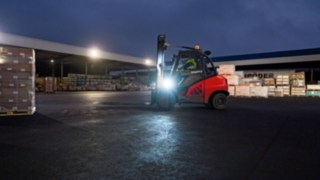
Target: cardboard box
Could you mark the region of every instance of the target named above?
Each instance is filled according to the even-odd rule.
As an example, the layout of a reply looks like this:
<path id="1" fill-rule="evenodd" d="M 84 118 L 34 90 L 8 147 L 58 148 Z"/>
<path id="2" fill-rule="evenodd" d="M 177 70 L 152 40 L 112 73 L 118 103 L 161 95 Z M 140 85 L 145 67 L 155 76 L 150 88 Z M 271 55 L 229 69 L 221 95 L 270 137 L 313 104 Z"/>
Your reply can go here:
<path id="1" fill-rule="evenodd" d="M 275 79 L 271 78 L 265 78 L 264 80 L 264 84 L 263 82 L 264 86 L 274 86 L 275 84 Z"/>
<path id="2" fill-rule="evenodd" d="M 223 75 L 234 75 L 235 73 L 235 65 L 229 64 L 225 64 L 223 65 L 219 65 L 219 66 L 218 70 L 217 68 L 218 74 Z"/>
<path id="3" fill-rule="evenodd" d="M 229 86 L 228 89 L 229 95 L 231 96 L 235 96 L 235 86 Z"/>
<path id="4" fill-rule="evenodd" d="M 250 87 L 250 96 L 253 97 L 262 97 L 267 98 L 268 96 L 268 87 L 264 87 L 260 86 L 261 87 L 257 86 L 254 86 Z"/>
<path id="5" fill-rule="evenodd" d="M 237 96 L 250 97 L 250 86 L 235 86 L 235 96 Z"/>
<path id="6" fill-rule="evenodd" d="M 23 48 L 8 46 L 1 46 L 1 52 L 0 57 L 3 63 L 0 66 L 0 111 L 4 112 L 3 116 L 7 111 L 16 112 L 22 112 L 26 113 L 31 114 L 35 111 L 35 87 L 34 83 L 35 73 L 35 64 L 34 51 L 33 49 Z"/>
<path id="7" fill-rule="evenodd" d="M 237 75 L 223 75 L 223 77 L 225 77 L 227 79 L 228 83 L 228 85 L 238 85 L 239 83 L 240 77 Z"/>
<path id="8" fill-rule="evenodd" d="M 307 90 L 320 90 L 320 85 L 307 85 Z"/>

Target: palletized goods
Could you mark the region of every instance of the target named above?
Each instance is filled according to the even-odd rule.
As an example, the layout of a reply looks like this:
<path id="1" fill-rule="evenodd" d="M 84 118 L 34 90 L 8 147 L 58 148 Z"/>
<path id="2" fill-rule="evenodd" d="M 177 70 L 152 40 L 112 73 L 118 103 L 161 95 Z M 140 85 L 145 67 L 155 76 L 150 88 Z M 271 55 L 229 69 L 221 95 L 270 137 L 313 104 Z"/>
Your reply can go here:
<path id="1" fill-rule="evenodd" d="M 239 83 L 239 81 L 240 77 L 236 75 L 225 75 L 223 76 L 227 79 L 228 85 L 238 85 Z"/>
<path id="2" fill-rule="evenodd" d="M 290 74 L 290 78 L 292 81 L 292 87 L 305 87 L 305 73 L 303 72 L 297 72 L 299 73 L 294 73 Z"/>
<path id="3" fill-rule="evenodd" d="M 306 92 L 306 96 L 316 97 L 320 97 L 320 91 L 318 90 L 309 90 Z"/>
<path id="4" fill-rule="evenodd" d="M 263 85 L 264 83 L 264 86 L 275 86 L 275 79 L 273 78 L 265 78 L 264 81 Z"/>
<path id="5" fill-rule="evenodd" d="M 52 93 L 56 92 L 57 88 L 57 79 L 53 77 L 46 77 L 45 80 L 45 92 L 48 93 Z"/>
<path id="6" fill-rule="evenodd" d="M 307 90 L 319 90 L 320 92 L 320 85 L 318 84 L 314 84 L 316 85 L 307 85 Z"/>
<path id="7" fill-rule="evenodd" d="M 291 91 L 291 95 L 294 96 L 305 96 L 306 95 L 306 91 L 304 87 L 292 87 Z"/>
<path id="8" fill-rule="evenodd" d="M 267 98 L 268 96 L 268 87 L 256 86 L 251 86 L 250 89 L 250 96 L 253 97 L 262 97 Z"/>
<path id="9" fill-rule="evenodd" d="M 0 62 L 0 115 L 10 115 L 25 114 L 23 115 L 32 114 L 35 112 L 35 57 L 33 49 L 23 48 L 8 46 L 1 46 L 0 57 L 1 61 Z"/>
<path id="10" fill-rule="evenodd" d="M 231 65 L 227 64 L 223 64 L 225 65 L 219 65 L 219 66 L 218 70 L 217 68 L 218 74 L 223 75 L 231 75 L 235 74 L 235 65 L 229 64 Z"/>
<path id="11" fill-rule="evenodd" d="M 235 86 L 235 96 L 239 96 L 250 97 L 250 86 Z"/>
<path id="12" fill-rule="evenodd" d="M 231 96 L 235 96 L 235 86 L 229 86 L 228 89 L 229 95 Z"/>
<path id="13" fill-rule="evenodd" d="M 278 75 L 276 78 L 276 84 L 279 85 L 289 85 L 289 76 L 287 75 Z"/>

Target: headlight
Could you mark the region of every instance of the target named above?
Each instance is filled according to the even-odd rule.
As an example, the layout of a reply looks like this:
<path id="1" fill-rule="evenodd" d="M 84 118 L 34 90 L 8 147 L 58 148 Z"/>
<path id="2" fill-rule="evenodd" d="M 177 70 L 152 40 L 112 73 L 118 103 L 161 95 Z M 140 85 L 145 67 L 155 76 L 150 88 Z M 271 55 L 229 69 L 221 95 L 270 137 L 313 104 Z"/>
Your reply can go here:
<path id="1" fill-rule="evenodd" d="M 168 89 L 168 90 L 173 88 L 174 86 L 174 81 L 171 79 L 164 79 L 162 82 L 162 86 L 164 89 Z"/>

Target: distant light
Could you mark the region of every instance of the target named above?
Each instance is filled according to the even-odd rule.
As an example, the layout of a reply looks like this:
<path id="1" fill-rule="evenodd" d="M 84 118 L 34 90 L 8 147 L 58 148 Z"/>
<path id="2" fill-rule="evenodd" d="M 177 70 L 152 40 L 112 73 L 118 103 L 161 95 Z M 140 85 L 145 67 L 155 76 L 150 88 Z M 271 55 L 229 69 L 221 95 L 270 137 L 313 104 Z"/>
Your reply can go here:
<path id="1" fill-rule="evenodd" d="M 0 59 L 0 64 L 4 64 L 5 62 L 5 60 L 1 58 Z"/>
<path id="2" fill-rule="evenodd" d="M 152 64 L 152 60 L 148 59 L 146 59 L 145 62 L 146 65 L 151 65 Z"/>
<path id="3" fill-rule="evenodd" d="M 53 64 L 55 62 L 54 59 L 51 59 L 50 62 L 51 63 Z"/>
<path id="4" fill-rule="evenodd" d="M 100 55 L 100 50 L 96 48 L 92 48 L 90 49 L 89 50 L 89 54 L 88 52 L 89 57 L 93 58 L 94 59 L 98 58 Z"/>

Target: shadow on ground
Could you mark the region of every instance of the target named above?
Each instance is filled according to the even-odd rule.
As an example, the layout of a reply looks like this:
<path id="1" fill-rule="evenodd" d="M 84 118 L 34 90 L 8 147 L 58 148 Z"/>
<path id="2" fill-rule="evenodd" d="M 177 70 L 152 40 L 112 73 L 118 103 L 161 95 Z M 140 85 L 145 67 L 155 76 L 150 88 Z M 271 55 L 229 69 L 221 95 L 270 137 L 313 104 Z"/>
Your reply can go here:
<path id="1" fill-rule="evenodd" d="M 0 117 L 0 126 L 20 127 L 22 127 L 29 128 L 27 127 L 34 128 L 43 128 L 50 127 L 53 125 L 62 125 L 63 123 L 54 119 L 39 113 L 35 113 L 34 115 L 18 116 L 4 116 Z"/>

